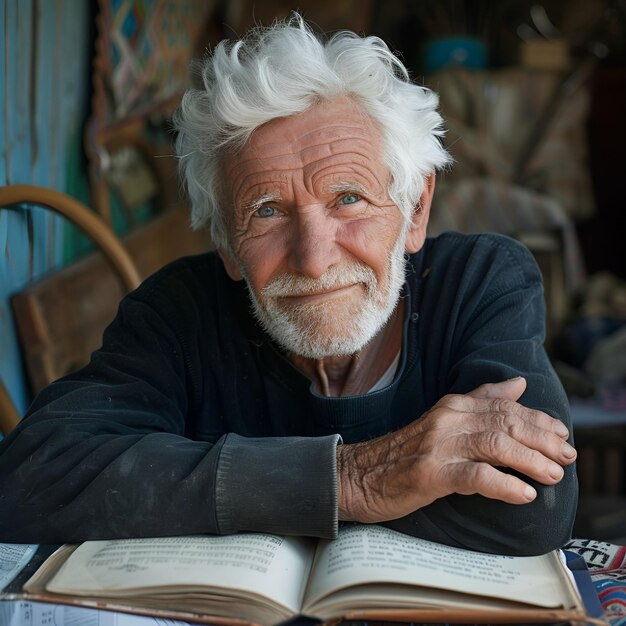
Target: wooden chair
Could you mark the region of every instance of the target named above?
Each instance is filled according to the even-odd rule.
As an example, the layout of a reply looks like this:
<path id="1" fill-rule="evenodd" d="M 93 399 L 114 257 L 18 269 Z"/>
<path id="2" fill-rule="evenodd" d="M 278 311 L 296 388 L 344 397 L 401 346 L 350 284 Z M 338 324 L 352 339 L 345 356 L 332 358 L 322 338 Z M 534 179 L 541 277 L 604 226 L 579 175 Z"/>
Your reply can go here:
<path id="1" fill-rule="evenodd" d="M 121 241 L 104 221 L 84 205 L 65 194 L 36 187 L 19 185 L 0 188 L 0 208 L 24 204 L 38 205 L 63 215 L 93 240 L 102 254 L 92 254 L 46 276 L 12 296 L 11 303 L 31 393 L 35 394 L 49 383 L 87 363 L 92 352 L 100 346 L 103 330 L 112 321 L 121 298 L 144 278 L 168 262 L 184 255 L 205 252 L 211 247 L 207 232 L 194 232 L 189 228 L 187 207 L 180 206 L 163 213 Z M 2 407 L 7 406 L 0 387 L 0 412 L 7 413 Z M 15 410 L 8 426 L 0 426 L 5 433 L 18 416 Z"/>
<path id="2" fill-rule="evenodd" d="M 16 426 L 20 419 L 20 415 L 10 397 L 6 388 L 0 379 L 0 433 L 5 436 Z"/>
<path id="3" fill-rule="evenodd" d="M 0 209 L 24 204 L 41 206 L 63 216 L 75 225 L 97 245 L 118 275 L 122 283 L 127 290 L 131 290 L 138 286 L 141 280 L 139 273 L 132 259 L 116 235 L 104 221 L 83 204 L 74 198 L 62 192 L 33 185 L 8 185 L 0 188 Z"/>
<path id="4" fill-rule="evenodd" d="M 74 347 L 77 337 L 75 320 L 82 318 L 89 324 L 89 316 L 65 315 L 74 306 L 72 293 L 56 294 L 54 299 L 40 299 L 27 290 L 11 299 L 16 313 L 16 324 L 25 350 L 24 355 L 32 387 L 38 389 L 71 369 L 66 360 L 58 357 L 63 353 L 74 352 L 66 346 Z M 115 274 L 123 291 L 130 291 L 139 285 L 141 278 L 135 263 L 119 239 L 104 221 L 76 199 L 58 191 L 30 185 L 16 185 L 0 187 L 0 208 L 10 208 L 26 204 L 39 206 L 61 215 L 70 221 L 92 240 L 101 251 Z M 6 435 L 13 428 L 19 419 L 19 415 L 4 385 L 0 383 L 0 430 Z M 66 331 L 59 336 L 50 327 L 49 310 L 45 303 L 53 304 L 57 309 L 63 309 L 61 317 L 64 321 Z"/>

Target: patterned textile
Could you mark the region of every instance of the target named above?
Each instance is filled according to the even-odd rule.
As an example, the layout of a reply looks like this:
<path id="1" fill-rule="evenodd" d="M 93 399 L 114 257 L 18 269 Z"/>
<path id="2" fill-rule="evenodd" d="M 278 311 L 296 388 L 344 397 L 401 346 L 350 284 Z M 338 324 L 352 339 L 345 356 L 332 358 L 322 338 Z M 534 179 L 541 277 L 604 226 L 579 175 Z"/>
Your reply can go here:
<path id="1" fill-rule="evenodd" d="M 566 545 L 565 549 L 576 553 L 583 557 L 590 571 L 591 577 L 608 621 L 613 626 L 626 626 L 626 547 L 605 542 L 588 539 L 575 539 Z"/>
<path id="2" fill-rule="evenodd" d="M 120 119 L 177 95 L 188 85 L 188 66 L 209 15 L 215 2 L 208 0 L 101 0 L 101 44 L 109 53 L 108 58 L 103 59 L 112 99 L 112 114 L 114 119 Z"/>

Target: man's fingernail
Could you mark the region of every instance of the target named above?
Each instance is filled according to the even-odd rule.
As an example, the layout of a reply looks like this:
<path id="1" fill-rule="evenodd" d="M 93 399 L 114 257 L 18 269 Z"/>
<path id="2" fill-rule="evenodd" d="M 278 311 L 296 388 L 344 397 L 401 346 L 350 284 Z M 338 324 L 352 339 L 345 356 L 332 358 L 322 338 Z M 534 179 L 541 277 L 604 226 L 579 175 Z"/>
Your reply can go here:
<path id="1" fill-rule="evenodd" d="M 516 377 L 509 378 L 506 382 L 516 381 L 521 379 L 524 377 L 520 376 L 514 376 Z"/>
<path id="2" fill-rule="evenodd" d="M 562 445 L 561 450 L 563 455 L 568 458 L 574 458 L 576 455 L 576 450 L 566 442 L 565 441 Z"/>
<path id="3" fill-rule="evenodd" d="M 555 480 L 561 480 L 563 476 L 564 472 L 562 468 L 558 465 L 554 465 L 550 467 L 549 473 L 551 477 Z"/>
<path id="4" fill-rule="evenodd" d="M 569 437 L 569 432 L 566 426 L 561 422 L 557 421 L 555 424 L 554 429 L 555 433 L 559 436 L 565 438 Z"/>
<path id="5" fill-rule="evenodd" d="M 528 485 L 527 485 L 524 490 L 524 495 L 528 501 L 530 501 L 534 500 L 536 496 L 536 492 L 535 489 Z"/>

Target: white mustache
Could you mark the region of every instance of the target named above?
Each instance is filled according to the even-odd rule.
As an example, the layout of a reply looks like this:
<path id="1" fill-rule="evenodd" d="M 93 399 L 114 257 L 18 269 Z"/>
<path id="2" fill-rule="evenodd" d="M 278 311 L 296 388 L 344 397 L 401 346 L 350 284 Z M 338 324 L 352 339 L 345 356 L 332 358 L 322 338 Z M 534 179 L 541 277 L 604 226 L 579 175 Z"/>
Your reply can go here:
<path id="1" fill-rule="evenodd" d="M 284 274 L 271 279 L 262 290 L 263 296 L 272 298 L 281 297 L 290 297 L 304 295 L 338 289 L 360 283 L 365 283 L 368 293 L 376 289 L 377 281 L 374 271 L 368 267 L 355 264 L 348 266 L 333 266 L 320 277 L 316 279 L 290 274 Z"/>

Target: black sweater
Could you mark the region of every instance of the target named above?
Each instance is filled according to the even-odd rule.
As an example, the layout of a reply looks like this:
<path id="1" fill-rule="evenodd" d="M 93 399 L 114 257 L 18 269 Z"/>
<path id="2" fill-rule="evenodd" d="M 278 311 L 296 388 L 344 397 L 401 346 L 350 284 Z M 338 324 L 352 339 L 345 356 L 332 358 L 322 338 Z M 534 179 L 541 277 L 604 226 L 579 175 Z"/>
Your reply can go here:
<path id="1" fill-rule="evenodd" d="M 341 437 L 346 444 L 382 435 L 417 419 L 446 393 L 465 393 L 483 383 L 524 375 L 529 385 L 520 403 L 562 419 L 571 431 L 566 398 L 543 349 L 544 302 L 540 274 L 528 250 L 502 236 L 446 234 L 430 241 L 410 260 L 407 272 L 404 338 L 399 368 L 391 385 L 379 391 L 356 397 L 326 398 L 316 393 L 310 380 L 291 365 L 252 319 L 245 284 L 231 281 L 215 253 L 187 258 L 165 267 L 122 301 L 117 317 L 105 333 L 102 347 L 87 367 L 50 385 L 36 398 L 23 421 L 0 446 L 0 541 L 50 543 L 102 538 L 259 531 L 332 537 L 337 531 L 335 446 Z M 478 496 L 450 495 L 388 525 L 434 541 L 476 549 L 516 554 L 544 552 L 568 540 L 576 508 L 577 487 L 574 466 L 569 466 L 558 486 L 534 485 L 539 495 L 531 504 L 516 506 Z"/>

